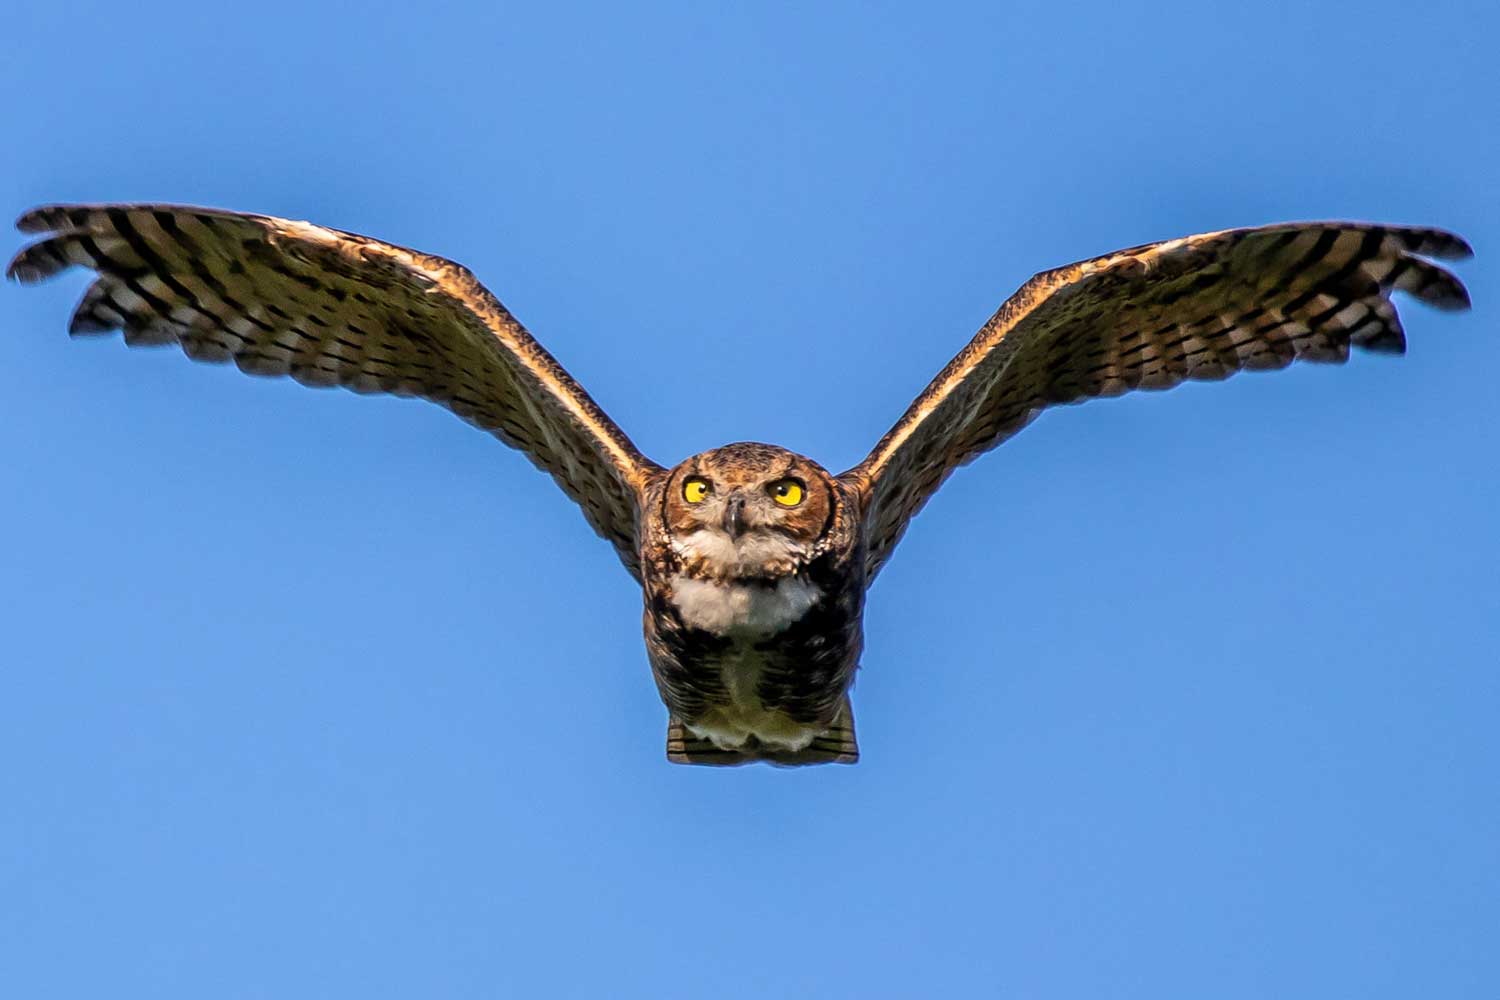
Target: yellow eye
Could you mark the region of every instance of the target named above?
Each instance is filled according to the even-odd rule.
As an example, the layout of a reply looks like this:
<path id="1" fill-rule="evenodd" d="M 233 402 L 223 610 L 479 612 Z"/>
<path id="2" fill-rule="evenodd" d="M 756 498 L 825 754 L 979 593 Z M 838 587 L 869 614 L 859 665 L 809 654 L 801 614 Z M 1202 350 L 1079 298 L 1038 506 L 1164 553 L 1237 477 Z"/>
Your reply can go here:
<path id="1" fill-rule="evenodd" d="M 711 487 L 707 480 L 697 477 L 690 477 L 685 481 L 683 489 L 683 496 L 688 503 L 695 504 L 702 502 L 711 491 Z"/>
<path id="2" fill-rule="evenodd" d="M 777 503 L 787 507 L 795 507 L 802 502 L 804 494 L 804 486 L 795 479 L 784 479 L 772 485 L 770 492 Z"/>

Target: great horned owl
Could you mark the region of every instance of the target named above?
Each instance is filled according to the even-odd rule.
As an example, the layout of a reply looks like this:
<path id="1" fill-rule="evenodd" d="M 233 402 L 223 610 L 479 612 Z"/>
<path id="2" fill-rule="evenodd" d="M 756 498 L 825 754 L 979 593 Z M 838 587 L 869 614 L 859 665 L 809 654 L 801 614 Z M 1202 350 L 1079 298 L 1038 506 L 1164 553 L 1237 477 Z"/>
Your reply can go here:
<path id="1" fill-rule="evenodd" d="M 954 469 L 1002 442 L 1047 406 L 1285 366 L 1296 359 L 1341 363 L 1352 347 L 1401 354 L 1406 341 L 1389 296 L 1397 288 L 1441 309 L 1466 309 L 1468 296 L 1458 279 L 1424 258 L 1464 258 L 1471 252 L 1459 237 L 1434 229 L 1327 222 L 1229 230 L 1145 245 L 1040 273 L 1024 284 L 939 374 L 859 465 L 835 476 L 808 458 L 771 445 L 740 443 L 705 452 L 667 470 L 646 457 L 492 295 L 458 264 L 357 235 L 279 218 L 167 205 L 41 207 L 20 217 L 20 230 L 45 234 L 11 261 L 8 276 L 33 283 L 76 264 L 98 272 L 70 322 L 74 335 L 122 330 L 127 345 L 176 343 L 193 359 L 234 363 L 247 373 L 289 376 L 305 384 L 428 398 L 522 451 L 573 498 L 644 589 L 647 654 L 669 716 L 667 753 L 672 762 L 701 764 L 854 762 L 858 757 L 848 693 L 861 655 L 863 596 L 913 516 Z"/>

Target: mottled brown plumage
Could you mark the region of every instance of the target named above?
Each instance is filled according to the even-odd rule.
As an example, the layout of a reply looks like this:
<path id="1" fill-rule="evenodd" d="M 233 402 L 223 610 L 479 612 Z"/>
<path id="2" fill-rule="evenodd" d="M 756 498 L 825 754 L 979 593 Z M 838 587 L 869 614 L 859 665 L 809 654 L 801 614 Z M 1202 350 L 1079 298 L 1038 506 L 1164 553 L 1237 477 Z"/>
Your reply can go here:
<path id="1" fill-rule="evenodd" d="M 121 330 L 130 345 L 176 343 L 193 359 L 234 363 L 252 374 L 287 375 L 306 384 L 427 397 L 524 452 L 574 499 L 644 588 L 647 655 L 669 713 L 668 757 L 676 762 L 713 764 L 854 762 L 858 756 L 848 695 L 861 652 L 863 595 L 915 513 L 953 470 L 1003 441 L 1049 405 L 1287 365 L 1294 360 L 1342 362 L 1352 347 L 1401 354 L 1406 340 L 1389 295 L 1397 288 L 1441 309 L 1467 308 L 1468 296 L 1456 278 L 1425 258 L 1463 258 L 1471 253 L 1462 239 L 1439 230 L 1343 223 L 1301 223 L 1217 232 L 1138 247 L 1038 274 L 1021 287 L 933 381 L 861 464 L 836 477 L 809 459 L 769 445 L 736 444 L 701 454 L 668 471 L 647 458 L 469 271 L 452 262 L 349 233 L 277 218 L 169 205 L 46 206 L 21 216 L 19 229 L 45 235 L 14 257 L 7 274 L 24 282 L 39 281 L 75 264 L 98 272 L 69 325 L 75 335 Z"/>
<path id="2" fill-rule="evenodd" d="M 1469 296 L 1455 276 L 1421 257 L 1461 259 L 1472 253 L 1462 238 L 1434 229 L 1329 222 L 1286 224 L 1205 234 L 1136 247 L 1039 273 L 1018 289 L 914 402 L 862 463 L 840 476 L 860 493 L 866 507 L 869 575 L 873 580 L 912 517 L 953 470 L 999 444 L 1048 406 L 1143 389 L 1168 389 L 1186 380 L 1219 380 L 1241 370 L 1284 368 L 1294 360 L 1342 363 L 1352 347 L 1383 353 L 1403 354 L 1407 342 L 1389 294 L 1397 288 L 1441 309 L 1467 309 Z"/>
<path id="3" fill-rule="evenodd" d="M 847 696 L 859 660 L 865 567 L 856 495 L 815 462 L 778 447 L 741 442 L 692 457 L 670 471 L 646 497 L 643 542 L 646 646 L 661 697 L 672 712 L 667 753 L 676 762 L 722 764 L 761 758 L 783 764 L 855 761 L 858 755 Z M 776 498 L 781 487 L 794 484 L 799 494 L 793 504 Z M 699 483 L 701 498 L 693 500 L 690 485 Z"/>
<path id="4" fill-rule="evenodd" d="M 303 222 L 177 205 L 47 206 L 24 214 L 16 224 L 23 232 L 51 234 L 19 252 L 6 274 L 23 282 L 39 281 L 73 265 L 99 272 L 74 314 L 68 331 L 75 335 L 121 331 L 130 346 L 177 343 L 194 360 L 234 363 L 249 374 L 289 376 L 303 384 L 429 398 L 523 452 L 579 503 L 594 529 L 612 542 L 626 566 L 637 576 L 636 498 L 661 467 L 649 461 L 509 312 L 462 267 L 444 259 Z"/>

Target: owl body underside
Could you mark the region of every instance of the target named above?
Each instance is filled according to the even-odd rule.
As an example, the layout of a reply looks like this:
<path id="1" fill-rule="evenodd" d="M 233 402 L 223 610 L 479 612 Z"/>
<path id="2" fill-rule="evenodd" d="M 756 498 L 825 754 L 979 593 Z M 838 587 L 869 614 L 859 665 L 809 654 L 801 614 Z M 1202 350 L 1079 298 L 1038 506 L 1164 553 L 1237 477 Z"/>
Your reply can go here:
<path id="1" fill-rule="evenodd" d="M 762 760 L 783 765 L 831 762 L 854 763 L 858 757 L 848 693 L 857 669 L 862 643 L 863 577 L 857 551 L 830 552 L 779 576 L 728 578 L 688 574 L 669 543 L 644 559 L 644 632 L 648 657 L 661 698 L 669 709 L 668 756 L 673 762 L 724 765 Z"/>
<path id="2" fill-rule="evenodd" d="M 859 757 L 847 690 L 856 668 L 860 642 L 859 623 L 821 636 L 820 657 L 809 657 L 806 639 L 705 636 L 695 640 L 662 635 L 656 622 L 647 626 L 647 649 L 659 692 L 670 713 L 667 738 L 669 759 L 677 763 L 730 765 L 762 760 L 775 764 L 854 763 Z M 713 649 L 694 659 L 695 647 L 708 646 Z M 832 660 L 829 666 L 818 666 L 817 659 Z"/>
<path id="3" fill-rule="evenodd" d="M 19 251 L 6 272 L 22 282 L 40 281 L 76 265 L 96 272 L 69 324 L 75 336 L 122 331 L 127 345 L 175 344 L 194 360 L 231 362 L 251 374 L 288 376 L 304 384 L 427 398 L 521 451 L 560 485 L 643 588 L 647 656 L 669 717 L 668 757 L 675 762 L 708 764 L 853 762 L 858 757 L 848 693 L 861 655 L 864 594 L 915 515 L 953 470 L 992 449 L 1050 406 L 1309 361 L 1342 363 L 1353 350 L 1402 354 L 1407 340 L 1390 296 L 1397 290 L 1443 310 L 1469 307 L 1459 279 L 1428 258 L 1462 259 L 1471 253 L 1461 238 L 1437 229 L 1338 222 L 1296 223 L 1221 231 L 1140 246 L 1039 273 L 1012 295 L 915 400 L 861 463 L 837 476 L 785 448 L 749 443 L 727 445 L 666 469 L 646 457 L 526 329 L 465 268 L 442 258 L 309 223 L 183 205 L 50 205 L 22 215 L 17 227 L 42 237 Z"/>
<path id="4" fill-rule="evenodd" d="M 749 442 L 730 445 L 691 458 L 666 475 L 646 497 L 642 560 L 645 645 L 659 693 L 669 710 L 668 755 L 673 762 L 722 765 L 760 760 L 787 765 L 858 760 L 848 693 L 861 655 L 865 582 L 864 551 L 854 506 L 857 499 L 814 461 L 774 446 Z M 794 484 L 801 496 L 790 511 L 770 498 L 778 484 Z M 688 503 L 684 491 L 689 483 L 700 483 L 705 495 Z"/>

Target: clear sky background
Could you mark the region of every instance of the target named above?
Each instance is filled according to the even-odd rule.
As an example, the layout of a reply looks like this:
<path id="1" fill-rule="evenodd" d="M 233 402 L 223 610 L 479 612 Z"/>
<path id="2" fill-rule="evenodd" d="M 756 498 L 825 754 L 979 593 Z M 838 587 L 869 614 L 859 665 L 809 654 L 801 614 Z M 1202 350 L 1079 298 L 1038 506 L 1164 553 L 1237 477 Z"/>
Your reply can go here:
<path id="1" fill-rule="evenodd" d="M 572 505 L 522 458 L 432 405 L 303 388 L 63 333 L 84 276 L 0 292 L 0 623 L 0 993 L 29 998 L 565 997 L 1494 998 L 1500 990 L 1500 469 L 1498 465 L 1500 20 L 1492 3 L 1221 4 L 1193 3 L 517 5 L 11 4 L 0 49 L 0 208 L 60 200 L 174 200 L 309 218 L 468 263 L 657 461 L 745 438 L 785 444 L 838 470 L 854 463 L 1007 295 L 1034 271 L 1144 241 L 1272 220 L 1341 217 L 1449 226 L 1472 239 L 1479 258 L 1460 267 L 1477 307 L 1458 317 L 1403 304 L 1411 351 L 1056 410 L 951 481 L 919 518 L 872 593 L 856 710 L 865 759 L 855 768 L 713 770 L 670 766 L 639 633 L 639 592 Z"/>

